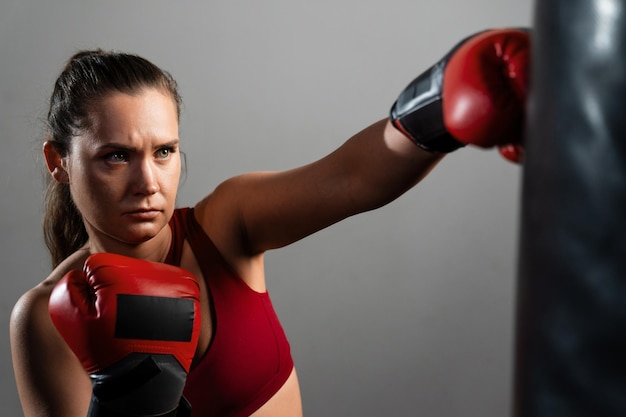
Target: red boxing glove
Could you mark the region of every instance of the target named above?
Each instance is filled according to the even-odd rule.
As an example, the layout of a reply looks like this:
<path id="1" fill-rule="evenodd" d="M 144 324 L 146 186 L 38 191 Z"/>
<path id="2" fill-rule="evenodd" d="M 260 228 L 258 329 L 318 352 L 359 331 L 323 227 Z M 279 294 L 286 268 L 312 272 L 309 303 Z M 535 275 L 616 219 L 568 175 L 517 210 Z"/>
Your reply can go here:
<path id="1" fill-rule="evenodd" d="M 49 303 L 49 312 L 55 326 L 80 361 L 92 380 L 93 393 L 89 416 L 181 416 L 190 408 L 182 396 L 185 380 L 195 353 L 200 331 L 200 293 L 198 281 L 191 273 L 180 268 L 162 263 L 150 262 L 108 253 L 99 253 L 91 256 L 85 262 L 83 271 L 71 271 L 62 278 L 53 290 Z"/>
<path id="2" fill-rule="evenodd" d="M 528 83 L 530 39 L 528 31 L 521 29 L 495 29 L 481 32 L 467 38 L 458 44 L 440 61 L 413 81 L 401 94 L 391 110 L 391 120 L 395 126 L 422 148 L 435 152 L 449 152 L 468 144 L 486 148 L 498 146 L 503 156 L 513 161 L 519 161 L 521 157 Z"/>

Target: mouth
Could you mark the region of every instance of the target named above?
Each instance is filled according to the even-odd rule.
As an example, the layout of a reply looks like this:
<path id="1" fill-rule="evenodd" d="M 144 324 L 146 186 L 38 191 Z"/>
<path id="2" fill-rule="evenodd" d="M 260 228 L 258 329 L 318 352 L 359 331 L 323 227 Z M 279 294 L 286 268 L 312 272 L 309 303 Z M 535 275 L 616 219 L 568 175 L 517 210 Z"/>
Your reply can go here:
<path id="1" fill-rule="evenodd" d="M 153 208 L 139 208 L 141 209 L 131 210 L 124 213 L 127 216 L 139 220 L 151 220 L 155 218 L 161 214 L 162 210 L 157 209 Z"/>

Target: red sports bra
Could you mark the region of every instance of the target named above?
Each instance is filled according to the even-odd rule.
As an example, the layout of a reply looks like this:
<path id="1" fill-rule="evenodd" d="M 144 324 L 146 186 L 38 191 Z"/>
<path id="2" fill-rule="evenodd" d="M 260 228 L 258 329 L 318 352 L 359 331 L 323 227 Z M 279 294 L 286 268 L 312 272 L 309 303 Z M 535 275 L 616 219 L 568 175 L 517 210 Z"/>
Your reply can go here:
<path id="1" fill-rule="evenodd" d="M 176 209 L 170 224 L 173 234 L 172 243 L 166 262 L 175 265 L 180 265 L 183 243 L 187 240 L 202 271 L 212 302 L 214 333 L 210 346 L 202 359 L 190 372 L 187 378 L 184 394 L 192 405 L 192 417 L 247 417 L 269 400 L 283 385 L 291 373 L 293 365 L 289 344 L 267 292 L 260 293 L 253 290 L 232 270 L 195 218 L 192 208 Z"/>

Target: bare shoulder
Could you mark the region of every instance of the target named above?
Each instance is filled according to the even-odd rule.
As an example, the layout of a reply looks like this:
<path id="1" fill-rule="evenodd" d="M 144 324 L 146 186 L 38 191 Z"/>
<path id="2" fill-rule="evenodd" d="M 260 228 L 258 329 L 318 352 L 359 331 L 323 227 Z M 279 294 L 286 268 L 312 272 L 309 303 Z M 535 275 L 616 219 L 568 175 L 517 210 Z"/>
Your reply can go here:
<path id="1" fill-rule="evenodd" d="M 217 186 L 214 191 L 209 194 L 196 205 L 196 215 L 202 223 L 210 223 L 211 213 L 215 211 L 221 212 L 222 211 L 236 215 L 233 209 L 241 208 L 250 197 L 252 192 L 258 191 L 258 187 L 262 187 L 264 183 L 271 181 L 271 178 L 279 174 L 278 172 L 261 171 L 257 172 L 251 172 L 232 177 L 224 181 Z"/>
<path id="2" fill-rule="evenodd" d="M 20 328 L 25 325 L 31 325 L 36 324 L 36 321 L 39 316 L 47 316 L 48 300 L 53 289 L 56 284 L 69 270 L 78 265 L 77 260 L 77 256 L 73 255 L 60 265 L 47 277 L 39 284 L 25 293 L 19 298 L 14 307 L 11 316 L 11 325 L 13 331 L 13 326 Z"/>
<path id="3" fill-rule="evenodd" d="M 16 330 L 26 327 L 30 328 L 38 323 L 40 318 L 47 318 L 48 314 L 48 302 L 51 292 L 58 281 L 71 269 L 80 268 L 87 256 L 77 252 L 52 271 L 53 272 L 39 284 L 33 288 L 29 290 L 19 298 L 14 307 L 11 316 L 11 329 Z"/>
<path id="4" fill-rule="evenodd" d="M 13 308 L 10 321 L 11 341 L 15 363 L 23 359 L 31 359 L 22 357 L 37 353 L 44 355 L 47 348 L 52 345 L 63 350 L 68 349 L 58 334 L 50 318 L 48 307 L 50 295 L 56 284 L 70 269 L 81 268 L 87 255 L 85 251 L 75 253 L 60 265 L 45 279 L 39 284 L 22 295 L 18 300 Z"/>
<path id="5" fill-rule="evenodd" d="M 72 255 L 51 272 L 52 273 L 38 285 L 28 291 L 19 298 L 14 307 L 11 316 L 11 339 L 22 337 L 28 339 L 28 335 L 34 332 L 56 332 L 49 317 L 48 306 L 50 295 L 56 284 L 70 269 L 81 269 L 84 261 L 88 255 L 86 251 L 79 251 Z"/>
<path id="6" fill-rule="evenodd" d="M 226 253 L 239 254 L 249 254 L 246 225 L 246 209 L 252 202 L 255 194 L 259 192 L 259 188 L 276 173 L 270 172 L 252 172 L 233 177 L 219 184 L 214 191 L 197 203 L 195 207 L 195 217 L 220 250 Z"/>

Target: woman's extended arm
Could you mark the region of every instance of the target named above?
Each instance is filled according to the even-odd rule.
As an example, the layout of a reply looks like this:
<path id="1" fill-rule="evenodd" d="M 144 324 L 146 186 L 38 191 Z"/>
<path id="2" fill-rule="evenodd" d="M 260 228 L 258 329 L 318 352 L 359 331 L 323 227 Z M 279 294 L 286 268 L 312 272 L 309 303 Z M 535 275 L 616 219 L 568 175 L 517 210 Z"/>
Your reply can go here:
<path id="1" fill-rule="evenodd" d="M 440 61 L 423 73 L 405 88 L 392 108 L 392 120 L 384 119 L 362 130 L 328 156 L 308 165 L 284 172 L 247 174 L 227 181 L 197 206 L 197 214 L 204 226 L 230 254 L 245 253 L 252 255 L 286 245 L 349 216 L 379 207 L 393 200 L 419 182 L 441 160 L 441 155 L 468 144 L 484 147 L 512 147 L 506 158 L 517 159 L 515 152 L 522 138 L 528 71 L 529 37 L 528 32 L 517 29 L 498 29 L 480 32 L 467 38 L 457 45 Z M 222 229 L 216 221 L 235 226 L 242 247 L 230 246 L 233 241 L 219 233 Z"/>

